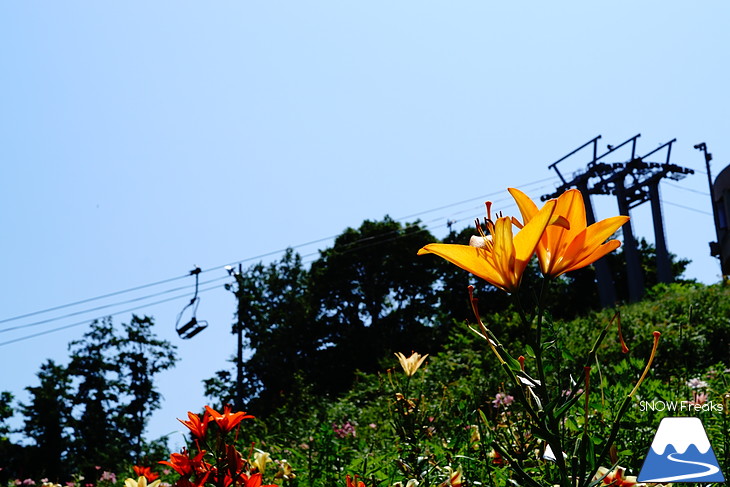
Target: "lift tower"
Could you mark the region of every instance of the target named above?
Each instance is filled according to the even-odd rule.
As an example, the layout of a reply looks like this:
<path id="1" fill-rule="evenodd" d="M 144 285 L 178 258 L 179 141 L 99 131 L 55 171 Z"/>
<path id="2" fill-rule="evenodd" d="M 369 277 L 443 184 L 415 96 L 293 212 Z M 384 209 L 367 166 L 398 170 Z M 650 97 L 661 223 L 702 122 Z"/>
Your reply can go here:
<path id="1" fill-rule="evenodd" d="M 664 178 L 679 180 L 689 174 L 693 174 L 693 170 L 670 163 L 671 150 L 674 139 L 641 156 L 636 156 L 637 139 L 642 135 L 638 134 L 615 146 L 609 144 L 605 153 L 598 155 L 598 145 L 599 135 L 547 167 L 556 171 L 562 183 L 553 194 L 542 196 L 543 200 L 555 197 L 573 186 L 582 192 L 586 206 L 586 216 L 588 225 L 596 222 L 590 195 L 616 195 L 620 215 L 630 216 L 631 209 L 647 201 L 651 202 L 653 224 L 655 237 L 657 274 L 659 282 L 671 282 L 671 260 L 667 249 L 658 183 Z M 629 298 L 633 302 L 638 301 L 644 294 L 644 283 L 639 251 L 630 221 L 622 227 L 624 242 L 624 254 L 626 258 Z M 606 261 L 600 260 L 595 263 L 601 306 L 610 306 L 616 302 L 615 290 L 611 272 Z M 558 169 L 557 164 L 592 144 L 593 155 L 585 170 L 576 172 L 572 180 L 567 181 Z M 601 160 L 628 145 L 631 150 L 630 159 L 626 162 L 607 163 Z M 664 162 L 647 162 L 646 158 L 666 149 L 666 157 Z"/>

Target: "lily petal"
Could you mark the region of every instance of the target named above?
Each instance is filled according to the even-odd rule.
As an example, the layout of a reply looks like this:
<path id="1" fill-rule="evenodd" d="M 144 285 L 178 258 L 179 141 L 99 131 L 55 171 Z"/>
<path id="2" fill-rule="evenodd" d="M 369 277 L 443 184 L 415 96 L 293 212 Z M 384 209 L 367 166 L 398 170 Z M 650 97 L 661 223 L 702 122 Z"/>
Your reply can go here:
<path id="1" fill-rule="evenodd" d="M 584 267 L 610 253 L 620 247 L 621 243 L 619 240 L 613 239 L 598 247 L 594 252 L 586 256 L 580 261 L 572 263 L 573 264 L 563 272 L 570 272 Z"/>
<path id="2" fill-rule="evenodd" d="M 547 226 L 553 219 L 553 211 L 557 203 L 552 199 L 527 222 L 517 234 L 513 234 L 513 219 L 509 217 L 499 217 L 494 224 L 490 223 L 489 245 L 479 247 L 450 244 L 429 244 L 419 250 L 418 254 L 434 253 L 501 289 L 511 293 L 519 288 L 523 274 Z"/>
<path id="3" fill-rule="evenodd" d="M 586 227 L 586 213 L 582 194 L 577 189 L 570 189 L 559 196 L 550 223 L 544 231 L 536 250 L 543 274 L 549 277 L 556 277 L 566 272 L 579 269 L 589 265 L 617 248 L 620 243 L 604 243 L 617 229 L 628 221 L 628 217 L 624 216 L 611 217 Z M 521 190 L 509 189 L 521 212 L 526 225 L 537 217 L 536 206 Z"/>
<path id="4" fill-rule="evenodd" d="M 486 249 L 456 244 L 441 244 L 433 243 L 425 246 L 418 251 L 418 255 L 422 255 L 430 253 L 437 255 L 471 273 L 489 282 L 499 288 L 505 290 L 505 282 L 494 268 L 486 263 L 490 261 L 489 253 Z"/>

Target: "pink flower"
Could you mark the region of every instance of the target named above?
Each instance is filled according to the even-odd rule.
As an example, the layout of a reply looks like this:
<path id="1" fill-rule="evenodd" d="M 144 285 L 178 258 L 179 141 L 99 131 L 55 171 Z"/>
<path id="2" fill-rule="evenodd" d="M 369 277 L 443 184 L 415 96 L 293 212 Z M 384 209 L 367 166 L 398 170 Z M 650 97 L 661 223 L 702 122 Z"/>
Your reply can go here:
<path id="1" fill-rule="evenodd" d="M 333 423 L 333 430 L 336 436 L 340 438 L 345 438 L 349 436 L 355 437 L 356 433 L 354 425 L 348 421 L 343 424 L 339 426 Z"/>
<path id="2" fill-rule="evenodd" d="M 705 393 L 701 393 L 695 392 L 694 394 L 694 398 L 690 403 L 690 404 L 699 405 L 705 404 L 707 401 L 708 395 Z"/>
<path id="3" fill-rule="evenodd" d="M 566 390 L 563 390 L 561 394 L 564 397 L 570 397 L 572 393 L 572 390 Z M 579 395 L 583 393 L 583 389 L 581 388 L 579 388 L 577 392 L 578 396 Z"/>
<path id="4" fill-rule="evenodd" d="M 688 384 L 686 385 L 692 389 L 696 389 L 707 388 L 708 386 L 707 382 L 704 381 L 698 378 L 692 378 L 694 379 L 690 379 L 687 383 Z"/>
<path id="5" fill-rule="evenodd" d="M 100 477 L 100 480 L 104 481 L 108 481 L 115 484 L 117 480 L 116 475 L 117 474 L 108 471 L 104 471 Z"/>
<path id="6" fill-rule="evenodd" d="M 506 394 L 500 393 L 496 394 L 495 398 L 492 402 L 494 408 L 505 407 L 509 406 L 514 400 L 513 396 Z"/>

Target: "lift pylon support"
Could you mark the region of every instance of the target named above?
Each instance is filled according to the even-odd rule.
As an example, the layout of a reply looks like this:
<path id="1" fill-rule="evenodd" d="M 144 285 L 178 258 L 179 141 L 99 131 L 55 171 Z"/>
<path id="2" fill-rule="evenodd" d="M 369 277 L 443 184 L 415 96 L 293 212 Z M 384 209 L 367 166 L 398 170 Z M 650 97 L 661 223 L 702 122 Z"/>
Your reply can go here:
<path id="1" fill-rule="evenodd" d="M 542 196 L 543 200 L 557 196 L 567 189 L 574 187 L 580 190 L 586 203 L 587 220 L 589 224 L 595 222 L 595 216 L 590 198 L 593 195 L 614 195 L 617 199 L 619 214 L 630 216 L 630 209 L 647 201 L 651 202 L 655 239 L 658 282 L 670 282 L 672 278 L 671 261 L 667 248 L 659 192 L 659 183 L 664 178 L 679 180 L 695 171 L 670 163 L 671 150 L 674 139 L 641 156 L 637 156 L 637 140 L 642 134 L 638 134 L 617 145 L 607 145 L 608 150 L 599 156 L 597 152 L 597 142 L 602 136 L 598 136 L 547 167 L 555 170 L 562 183 L 553 194 Z M 638 301 L 644 294 L 644 285 L 641 258 L 630 220 L 622 229 L 624 240 L 624 255 L 626 256 L 629 297 L 630 301 Z M 572 180 L 566 181 L 556 165 L 591 144 L 593 145 L 593 156 L 584 170 L 575 173 Z M 609 306 L 615 303 L 615 289 L 607 263 L 600 260 L 595 264 L 600 298 L 602 306 Z M 626 162 L 607 163 L 601 160 L 626 146 L 631 148 L 630 159 Z M 664 162 L 647 162 L 646 158 L 666 149 L 666 157 Z"/>

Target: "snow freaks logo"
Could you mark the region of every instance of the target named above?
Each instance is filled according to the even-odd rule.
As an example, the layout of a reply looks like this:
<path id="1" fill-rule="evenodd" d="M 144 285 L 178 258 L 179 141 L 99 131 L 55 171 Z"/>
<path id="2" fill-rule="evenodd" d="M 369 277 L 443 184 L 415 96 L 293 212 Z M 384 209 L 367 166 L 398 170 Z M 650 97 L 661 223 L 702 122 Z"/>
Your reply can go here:
<path id="1" fill-rule="evenodd" d="M 665 417 L 660 423 L 637 480 L 641 482 L 726 482 L 721 470 L 704 428 L 699 418 L 695 417 Z"/>

